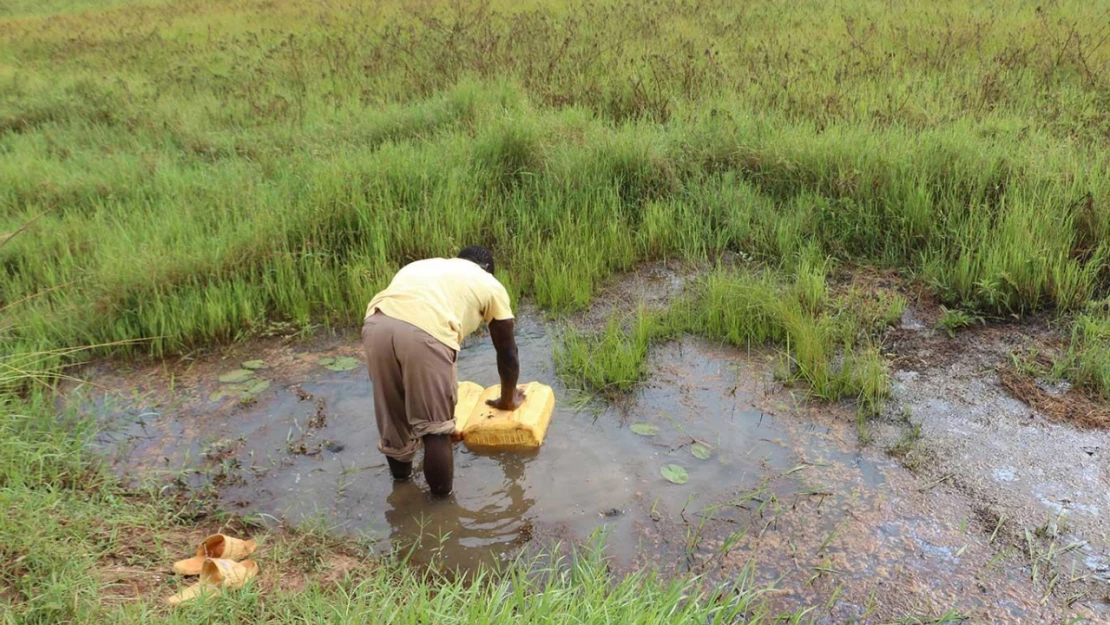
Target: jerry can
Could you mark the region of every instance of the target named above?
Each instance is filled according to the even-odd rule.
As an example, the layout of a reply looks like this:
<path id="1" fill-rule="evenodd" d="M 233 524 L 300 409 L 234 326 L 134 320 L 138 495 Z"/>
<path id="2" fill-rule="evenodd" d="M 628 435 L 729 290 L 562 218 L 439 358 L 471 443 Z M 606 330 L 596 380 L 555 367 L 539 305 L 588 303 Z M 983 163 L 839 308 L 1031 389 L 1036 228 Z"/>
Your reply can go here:
<path id="1" fill-rule="evenodd" d="M 456 433 L 462 433 L 471 415 L 474 411 L 485 389 L 481 386 L 473 382 L 465 381 L 458 384 L 457 402 L 454 413 L 455 425 L 455 429 Z"/>
<path id="2" fill-rule="evenodd" d="M 470 406 L 470 414 L 460 422 L 456 415 L 456 431 L 460 432 L 464 441 L 469 448 L 536 448 L 542 444 L 554 409 L 554 394 L 551 387 L 536 382 L 520 385 L 525 395 L 524 403 L 514 411 L 497 410 L 487 405 L 486 401 L 500 397 L 500 386 L 496 385 L 485 389 L 471 405 L 474 390 L 468 381 L 459 386 L 459 401 L 456 406 L 456 414 Z"/>

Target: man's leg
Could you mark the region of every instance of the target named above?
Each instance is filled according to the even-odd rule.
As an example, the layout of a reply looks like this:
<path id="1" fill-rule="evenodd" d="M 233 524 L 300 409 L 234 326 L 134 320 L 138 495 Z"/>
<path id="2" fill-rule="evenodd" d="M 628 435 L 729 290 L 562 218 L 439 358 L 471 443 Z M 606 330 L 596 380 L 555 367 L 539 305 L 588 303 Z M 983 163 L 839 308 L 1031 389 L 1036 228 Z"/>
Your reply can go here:
<path id="1" fill-rule="evenodd" d="M 406 480 L 410 478 L 412 473 L 412 462 L 403 462 L 388 456 L 386 457 L 390 472 L 392 476 L 395 480 Z"/>
<path id="2" fill-rule="evenodd" d="M 424 473 L 432 493 L 441 496 L 450 494 L 453 486 L 453 453 L 450 436 L 454 431 L 454 410 L 457 399 L 458 386 L 455 366 L 456 352 L 413 325 L 408 333 L 397 331 L 396 350 L 402 361 L 405 392 L 405 411 L 414 436 L 421 437 L 425 448 Z"/>
<path id="3" fill-rule="evenodd" d="M 402 369 L 394 348 L 394 331 L 399 323 L 403 327 L 407 326 L 378 313 L 367 319 L 364 325 L 362 335 L 369 373 L 373 386 L 375 417 L 380 437 L 379 450 L 386 455 L 391 474 L 396 479 L 406 479 L 411 476 L 413 458 L 417 442 L 411 431 L 405 412 L 405 391 Z"/>
<path id="4" fill-rule="evenodd" d="M 441 434 L 435 435 L 428 434 L 423 437 L 424 453 L 424 475 L 432 494 L 439 496 L 445 496 L 451 494 L 453 487 L 453 450 L 450 435 Z"/>

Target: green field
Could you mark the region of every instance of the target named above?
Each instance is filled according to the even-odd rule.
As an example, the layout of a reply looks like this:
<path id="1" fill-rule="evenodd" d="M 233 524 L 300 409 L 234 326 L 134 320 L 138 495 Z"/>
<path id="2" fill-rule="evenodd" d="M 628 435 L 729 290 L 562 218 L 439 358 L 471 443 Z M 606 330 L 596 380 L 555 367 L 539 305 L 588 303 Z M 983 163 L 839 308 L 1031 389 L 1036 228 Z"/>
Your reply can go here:
<path id="1" fill-rule="evenodd" d="M 705 269 L 691 294 L 665 311 L 614 319 L 601 334 L 569 330 L 557 358 L 567 378 L 606 392 L 625 392 L 641 377 L 649 344 L 687 331 L 738 344 L 779 345 L 784 377 L 801 379 L 818 399 L 856 398 L 862 420 L 880 408 L 890 382 L 877 337 L 906 307 L 905 294 L 853 288 L 852 275 L 892 269 L 904 284 L 955 311 L 949 325 L 1045 312 L 1057 320 L 1063 340 L 1050 371 L 1105 399 L 1110 394 L 1110 10 L 1096 2 L 846 0 L 840 3 L 770 0 L 449 2 L 212 0 L 39 2 L 0 0 L 0 234 L 0 509 L 0 555 L 0 605 L 8 622 L 157 620 L 165 616 L 144 602 L 123 613 L 104 600 L 92 569 L 135 526 L 157 535 L 179 521 L 173 504 L 122 489 L 82 450 L 83 425 L 55 420 L 50 388 L 67 366 L 110 354 L 173 355 L 282 329 L 355 326 L 370 296 L 405 262 L 477 243 L 492 247 L 512 296 L 558 316 L 586 308 L 604 280 L 645 262 L 677 259 Z M 653 580 L 627 580 L 605 599 L 601 567 L 581 570 L 590 583 L 562 580 L 536 598 L 513 594 L 484 615 L 461 616 L 461 604 L 504 595 L 497 585 L 424 590 L 450 622 L 499 623 L 548 599 L 572 622 L 633 622 L 628 612 L 665 604 L 691 610 L 688 622 L 727 622 L 719 604 L 680 601 L 681 590 Z M 315 588 L 286 602 L 247 593 L 228 609 L 243 617 L 261 609 L 271 622 L 312 622 L 310 614 L 338 610 L 352 623 L 366 607 L 398 601 L 389 579 L 421 582 L 383 564 L 338 595 Z M 50 510 L 53 521 L 32 537 L 23 530 L 34 510 Z"/>

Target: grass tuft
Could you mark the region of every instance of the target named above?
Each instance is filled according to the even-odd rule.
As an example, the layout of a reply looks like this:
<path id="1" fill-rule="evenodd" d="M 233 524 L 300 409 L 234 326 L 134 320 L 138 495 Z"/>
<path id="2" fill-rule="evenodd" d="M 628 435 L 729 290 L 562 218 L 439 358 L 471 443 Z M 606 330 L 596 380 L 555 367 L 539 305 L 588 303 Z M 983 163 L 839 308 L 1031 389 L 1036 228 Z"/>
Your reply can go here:
<path id="1" fill-rule="evenodd" d="M 979 316 L 960 309 L 950 309 L 941 305 L 941 315 L 937 322 L 938 327 L 946 332 L 950 338 L 955 338 L 958 330 L 984 322 L 983 318 Z"/>

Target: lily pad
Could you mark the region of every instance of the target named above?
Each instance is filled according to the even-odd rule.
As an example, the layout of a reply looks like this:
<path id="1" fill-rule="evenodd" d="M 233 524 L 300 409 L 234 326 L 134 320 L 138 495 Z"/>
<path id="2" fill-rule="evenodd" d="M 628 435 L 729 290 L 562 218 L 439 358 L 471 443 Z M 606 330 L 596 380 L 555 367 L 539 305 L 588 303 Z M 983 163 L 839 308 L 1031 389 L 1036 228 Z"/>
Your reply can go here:
<path id="1" fill-rule="evenodd" d="M 224 374 L 218 377 L 220 383 L 231 384 L 244 382 L 254 376 L 254 372 L 248 369 L 238 369 Z"/>
<path id="2" fill-rule="evenodd" d="M 681 485 L 687 483 L 689 479 L 687 471 L 682 467 L 676 464 L 667 464 L 662 467 L 660 472 L 663 477 L 672 483 Z"/>
<path id="3" fill-rule="evenodd" d="M 707 445 L 700 442 L 696 442 L 691 447 L 691 454 L 700 460 L 708 460 L 712 454 L 711 448 Z"/>
<path id="4" fill-rule="evenodd" d="M 350 357 L 340 357 L 338 358 L 325 358 L 320 360 L 319 363 L 327 369 L 334 371 L 347 371 L 356 368 L 359 364 L 360 360 Z"/>
<path id="5" fill-rule="evenodd" d="M 213 392 L 209 397 L 209 401 L 216 402 L 223 400 L 225 398 L 238 396 L 247 390 L 248 384 L 246 383 L 235 383 L 233 384 L 226 384 L 218 390 Z"/>
<path id="6" fill-rule="evenodd" d="M 645 422 L 631 424 L 630 428 L 633 433 L 642 436 L 656 436 L 659 432 L 659 427 L 653 424 Z"/>
<path id="7" fill-rule="evenodd" d="M 246 361 L 241 363 L 241 366 L 245 369 L 253 370 L 262 369 L 267 367 L 267 363 L 263 360 L 258 359 L 256 360 L 252 360 Z"/>
<path id="8" fill-rule="evenodd" d="M 244 388 L 241 394 L 244 396 L 253 396 L 269 388 L 271 384 L 270 380 L 262 379 L 255 381 Z"/>
<path id="9" fill-rule="evenodd" d="M 209 402 L 217 403 L 227 398 L 252 399 L 256 395 L 269 388 L 272 381 L 265 379 L 249 379 L 240 383 L 227 383 L 218 390 L 210 394 L 208 398 Z"/>
<path id="10" fill-rule="evenodd" d="M 326 357 L 320 358 L 317 362 L 322 366 L 327 366 L 335 362 L 336 359 L 332 357 Z"/>

